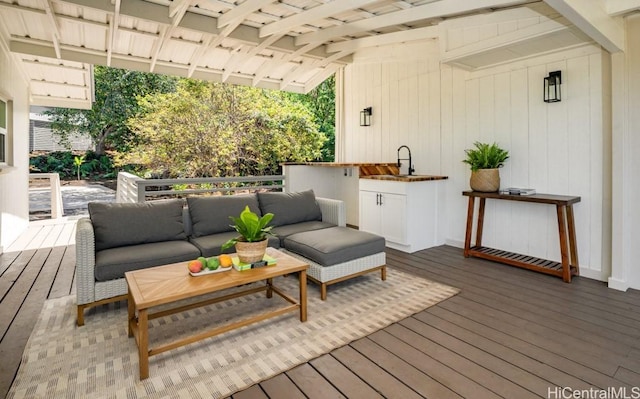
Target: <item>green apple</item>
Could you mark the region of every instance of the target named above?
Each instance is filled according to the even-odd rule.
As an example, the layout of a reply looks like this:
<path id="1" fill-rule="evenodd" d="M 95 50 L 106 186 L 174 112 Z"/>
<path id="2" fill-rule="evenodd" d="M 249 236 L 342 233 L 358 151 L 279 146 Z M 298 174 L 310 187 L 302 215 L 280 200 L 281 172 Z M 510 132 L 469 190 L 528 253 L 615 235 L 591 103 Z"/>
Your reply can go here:
<path id="1" fill-rule="evenodd" d="M 220 263 L 218 257 L 212 257 L 208 259 L 206 264 L 208 269 L 212 270 L 216 270 L 219 267 Z"/>
<path id="2" fill-rule="evenodd" d="M 198 257 L 197 260 L 201 262 L 203 266 L 204 267 L 202 268 L 207 267 L 207 259 L 205 257 L 201 256 L 202 257 Z"/>

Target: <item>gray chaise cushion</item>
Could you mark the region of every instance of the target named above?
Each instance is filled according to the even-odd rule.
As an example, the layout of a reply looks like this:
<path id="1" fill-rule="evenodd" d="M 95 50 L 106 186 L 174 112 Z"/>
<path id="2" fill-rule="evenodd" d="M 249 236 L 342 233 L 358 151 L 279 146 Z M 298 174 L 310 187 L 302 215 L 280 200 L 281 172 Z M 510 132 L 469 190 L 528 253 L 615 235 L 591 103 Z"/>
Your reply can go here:
<path id="1" fill-rule="evenodd" d="M 275 214 L 270 225 L 279 226 L 309 221 L 322 221 L 322 215 L 321 210 L 315 199 L 314 191 L 310 190 L 309 191 L 290 193 L 273 192 L 257 193 L 262 214 L 271 213 Z"/>
<path id="2" fill-rule="evenodd" d="M 106 281 L 125 277 L 124 272 L 156 266 L 192 260 L 200 256 L 200 250 L 186 240 L 179 240 L 177 241 L 169 241 L 127 246 L 116 248 L 105 249 L 96 253 L 95 279 L 98 281 Z"/>
<path id="3" fill-rule="evenodd" d="M 230 216 L 238 217 L 248 204 L 250 210 L 261 216 L 258 200 L 255 194 L 249 194 L 247 195 L 233 195 L 202 197 L 193 197 L 187 198 L 188 205 L 192 223 L 193 237 L 199 237 L 217 233 L 235 231 L 230 226 L 232 223 Z"/>
<path id="4" fill-rule="evenodd" d="M 297 233 L 286 237 L 284 241 L 284 248 L 303 256 L 323 266 L 329 266 L 353 260 L 385 251 L 385 241 L 383 237 L 345 227 L 332 227 L 324 229 Z"/>
<path id="5" fill-rule="evenodd" d="M 231 232 L 227 232 L 198 237 L 191 237 L 190 240 L 200 251 L 204 257 L 216 256 L 222 253 L 231 253 L 236 251 L 234 247 L 229 248 L 224 251 L 221 251 L 221 246 L 230 239 L 238 236 L 237 232 L 233 231 Z M 280 248 L 280 240 L 276 237 L 268 236 L 268 246 L 276 248 Z"/>
<path id="6" fill-rule="evenodd" d="M 95 241 L 96 251 L 112 248 L 149 243 L 178 240 L 186 240 L 182 216 L 183 210 L 183 201 L 179 199 L 171 199 L 139 203 L 112 203 L 90 202 L 88 208 L 95 233 Z"/>
<path id="7" fill-rule="evenodd" d="M 280 240 L 280 245 L 283 246 L 284 244 L 284 239 L 290 235 L 302 232 L 315 230 L 324 229 L 337 226 L 335 224 L 319 221 L 307 221 L 309 222 L 304 222 L 279 226 L 272 229 L 272 233 L 277 236 Z"/>

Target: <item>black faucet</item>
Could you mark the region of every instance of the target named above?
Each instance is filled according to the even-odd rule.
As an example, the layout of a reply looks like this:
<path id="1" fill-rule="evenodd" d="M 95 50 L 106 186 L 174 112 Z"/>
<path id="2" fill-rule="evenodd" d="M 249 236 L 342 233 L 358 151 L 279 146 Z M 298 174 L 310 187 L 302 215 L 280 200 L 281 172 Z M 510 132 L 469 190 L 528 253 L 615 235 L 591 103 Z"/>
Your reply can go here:
<path id="1" fill-rule="evenodd" d="M 409 161 L 408 170 L 408 175 L 412 175 L 412 174 L 415 170 L 412 164 L 412 160 L 411 151 L 408 146 L 404 145 L 401 145 L 397 150 L 397 164 L 399 169 L 402 165 L 401 160 L 407 160 Z M 409 158 L 407 159 L 401 159 L 400 156 L 400 151 L 403 147 L 407 149 Z"/>

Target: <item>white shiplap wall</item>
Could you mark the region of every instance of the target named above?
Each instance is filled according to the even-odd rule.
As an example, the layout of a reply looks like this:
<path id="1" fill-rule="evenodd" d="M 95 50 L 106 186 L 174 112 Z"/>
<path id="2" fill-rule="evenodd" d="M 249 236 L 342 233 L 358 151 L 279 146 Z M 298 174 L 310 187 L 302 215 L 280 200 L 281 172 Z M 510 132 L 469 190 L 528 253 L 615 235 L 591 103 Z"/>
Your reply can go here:
<path id="1" fill-rule="evenodd" d="M 0 93 L 12 102 L 13 112 L 13 135 L 9 131 L 10 138 L 7 144 L 7 151 L 11 151 L 10 167 L 4 168 L 0 173 L 0 251 L 14 241 L 21 232 L 27 227 L 29 218 L 28 183 L 29 115 L 29 93 L 26 81 L 16 66 L 7 49 L 0 42 Z"/>
<path id="2" fill-rule="evenodd" d="M 474 141 L 497 142 L 509 150 L 511 157 L 501 171 L 502 186 L 534 187 L 540 192 L 582 196 L 582 202 L 575 206 L 578 244 L 582 275 L 605 280 L 609 273 L 610 245 L 607 238 L 610 230 L 610 215 L 604 193 L 610 185 L 610 132 L 607 124 L 608 113 L 602 94 L 607 91 L 608 59 L 598 47 L 587 46 L 475 72 L 470 72 L 440 64 L 436 42 L 429 41 L 396 47 L 381 48 L 356 55 L 354 64 L 347 67 L 345 74 L 345 161 L 394 161 L 399 144 L 410 145 L 418 174 L 441 174 L 448 175 L 444 233 L 449 244 L 462 246 L 466 215 L 466 199 L 460 192 L 468 188 L 469 170 L 461 161 L 464 157 L 464 149 L 471 147 Z M 487 201 L 484 245 L 556 260 L 560 259 L 555 208 L 542 205 Z M 549 71 L 561 70 L 563 74 L 563 101 L 548 105 L 542 101 L 542 81 Z M 373 106 L 373 122 L 371 127 L 358 127 L 359 110 L 367 106 Z"/>

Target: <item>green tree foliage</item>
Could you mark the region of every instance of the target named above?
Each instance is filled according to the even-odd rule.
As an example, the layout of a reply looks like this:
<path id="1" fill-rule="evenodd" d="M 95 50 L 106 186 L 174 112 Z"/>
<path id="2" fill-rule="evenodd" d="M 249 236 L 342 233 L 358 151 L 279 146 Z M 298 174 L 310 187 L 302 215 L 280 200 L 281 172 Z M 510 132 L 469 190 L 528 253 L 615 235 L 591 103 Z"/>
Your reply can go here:
<path id="1" fill-rule="evenodd" d="M 126 124 L 127 120 L 139 112 L 137 97 L 153 93 L 175 92 L 176 78 L 157 74 L 125 70 L 100 66 L 94 66 L 95 88 L 95 101 L 91 109 L 85 110 L 62 108 L 56 108 L 45 113 L 52 118 L 52 129 L 59 137 L 62 144 L 70 148 L 69 137 L 75 133 L 88 133 L 96 145 L 96 153 L 101 156 L 108 149 L 120 151 L 126 151 L 136 143 L 136 138 Z"/>
<path id="2" fill-rule="evenodd" d="M 92 151 L 82 152 L 59 151 L 44 153 L 32 153 L 29 160 L 30 166 L 30 171 L 41 173 L 58 173 L 62 179 L 81 178 L 104 179 L 113 179 L 116 175 L 116 171 L 114 170 L 111 158 L 107 155 L 99 155 Z"/>
<path id="3" fill-rule="evenodd" d="M 286 93 L 239 86 L 190 80 L 180 80 L 175 93 L 151 94 L 139 99 L 140 113 L 130 118 L 128 127 L 137 135 L 137 144 L 127 153 L 120 154 L 117 164 L 137 164 L 147 170 L 175 177 L 202 177 L 277 174 L 281 161 L 302 161 L 318 159 L 322 156 L 321 150 L 327 138 L 318 131 L 313 115 L 304 104 L 295 101 Z"/>
<path id="4" fill-rule="evenodd" d="M 306 95 L 290 93 L 290 97 L 296 101 L 303 102 L 310 110 L 314 116 L 314 120 L 318 126 L 319 131 L 327 138 L 322 150 L 322 161 L 335 161 L 335 76 L 332 75 Z"/>

